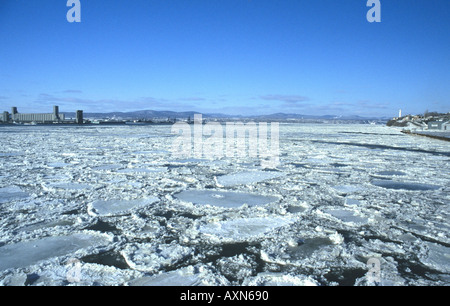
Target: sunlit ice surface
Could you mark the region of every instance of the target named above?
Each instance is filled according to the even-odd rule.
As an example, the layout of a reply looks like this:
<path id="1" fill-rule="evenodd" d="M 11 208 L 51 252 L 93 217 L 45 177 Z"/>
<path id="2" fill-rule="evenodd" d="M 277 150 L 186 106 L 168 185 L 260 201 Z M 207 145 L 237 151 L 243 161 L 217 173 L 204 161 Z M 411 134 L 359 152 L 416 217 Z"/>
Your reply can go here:
<path id="1" fill-rule="evenodd" d="M 397 129 L 378 125 L 314 124 L 279 124 L 279 164 L 268 168 L 260 156 L 202 156 L 174 157 L 171 150 L 174 137 L 169 126 L 5 126 L 0 128 L 2 143 L 0 151 L 0 285 L 335 285 L 450 285 L 449 224 L 450 176 L 447 170 L 450 159 L 449 142 L 405 135 Z M 380 273 L 375 282 L 367 276 L 371 257 L 379 260 Z"/>

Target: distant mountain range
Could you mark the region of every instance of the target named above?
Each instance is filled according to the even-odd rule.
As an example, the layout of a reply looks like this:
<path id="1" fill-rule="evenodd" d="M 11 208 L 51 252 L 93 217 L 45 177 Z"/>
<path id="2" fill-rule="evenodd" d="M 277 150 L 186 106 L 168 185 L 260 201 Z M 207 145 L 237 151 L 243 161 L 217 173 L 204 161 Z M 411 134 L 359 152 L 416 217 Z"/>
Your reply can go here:
<path id="1" fill-rule="evenodd" d="M 344 116 L 328 115 L 316 116 L 318 115 L 308 115 L 288 113 L 277 113 L 266 115 L 255 115 L 251 116 L 237 115 L 230 115 L 219 113 L 201 113 L 203 118 L 218 119 L 241 119 L 264 120 L 278 120 L 282 121 L 293 120 L 353 120 L 357 121 L 374 120 L 381 120 L 383 121 L 393 119 L 386 117 L 363 117 L 355 115 Z M 163 119 L 182 119 L 193 118 L 195 114 L 200 114 L 200 112 L 190 111 L 182 112 L 166 111 L 144 110 L 128 112 L 89 113 L 89 112 L 84 113 L 84 117 L 92 119 L 106 119 L 129 120 L 140 120 Z M 67 112 L 65 114 L 66 118 L 75 117 L 75 113 Z"/>

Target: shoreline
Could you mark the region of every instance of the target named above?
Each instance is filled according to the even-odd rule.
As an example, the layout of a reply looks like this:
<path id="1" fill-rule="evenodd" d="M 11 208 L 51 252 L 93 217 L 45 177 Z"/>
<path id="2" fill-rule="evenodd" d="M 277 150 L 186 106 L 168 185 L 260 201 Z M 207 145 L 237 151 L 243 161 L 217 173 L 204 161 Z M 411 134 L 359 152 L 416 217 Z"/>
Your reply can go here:
<path id="1" fill-rule="evenodd" d="M 401 131 L 402 133 L 415 136 L 427 137 L 430 138 L 443 141 L 450 141 L 450 133 L 448 133 L 448 137 L 441 136 L 428 134 L 413 132 L 412 132 L 408 130 L 403 130 L 405 131 Z"/>
<path id="2" fill-rule="evenodd" d="M 24 124 L 4 123 L 0 123 L 0 127 L 3 126 L 13 126 L 22 127 L 45 126 L 80 126 L 78 127 L 85 126 L 102 126 L 106 125 L 115 126 L 119 125 L 128 126 L 136 126 L 165 125 L 174 124 L 170 122 L 136 122 L 138 123 L 132 122 L 102 122 L 100 123 L 85 123 L 81 124 L 73 123 L 46 123 L 28 124 Z"/>

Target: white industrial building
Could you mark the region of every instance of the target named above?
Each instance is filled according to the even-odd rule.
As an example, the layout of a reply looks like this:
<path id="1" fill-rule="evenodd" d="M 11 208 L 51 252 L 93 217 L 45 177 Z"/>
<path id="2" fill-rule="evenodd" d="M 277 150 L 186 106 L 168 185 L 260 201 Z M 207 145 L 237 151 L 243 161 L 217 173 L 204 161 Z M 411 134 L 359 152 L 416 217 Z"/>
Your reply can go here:
<path id="1" fill-rule="evenodd" d="M 428 123 L 428 130 L 446 131 L 450 131 L 450 121 L 444 122 L 446 121 L 434 121 Z"/>
<path id="2" fill-rule="evenodd" d="M 59 106 L 53 106 L 53 113 L 33 113 L 23 114 L 18 112 L 17 107 L 12 107 L 10 117 L 9 121 L 20 123 L 28 123 L 32 122 L 39 123 L 47 123 L 60 122 L 65 120 L 64 114 L 59 114 Z M 5 111 L 3 114 L 3 121 L 5 121 L 6 117 L 10 115 Z"/>

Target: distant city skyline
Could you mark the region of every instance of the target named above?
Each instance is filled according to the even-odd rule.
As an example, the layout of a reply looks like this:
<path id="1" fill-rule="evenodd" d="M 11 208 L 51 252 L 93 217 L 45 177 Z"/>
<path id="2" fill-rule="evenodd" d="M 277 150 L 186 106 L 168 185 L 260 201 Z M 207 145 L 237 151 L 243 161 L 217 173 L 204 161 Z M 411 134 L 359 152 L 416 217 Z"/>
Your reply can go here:
<path id="1" fill-rule="evenodd" d="M 0 109 L 8 111 L 15 105 L 23 113 L 46 112 L 54 105 L 60 105 L 60 112 L 74 112 L 79 109 L 89 112 L 123 112 L 143 110 L 191 111 L 237 115 L 262 115 L 282 112 L 310 115 L 356 115 L 366 117 L 396 117 L 401 109 L 403 114 L 418 114 L 427 111 L 450 112 L 450 22 L 448 15 L 450 4 L 449 0 L 381 1 L 381 22 L 369 23 L 366 18 L 368 8 L 365 0 L 336 1 L 332 0 L 305 1 L 297 0 L 213 0 L 148 0 L 118 1 L 81 0 L 81 23 L 69 23 L 66 18 L 68 8 L 65 0 L 28 1 L 22 0 L 2 0 L 0 6 Z"/>

